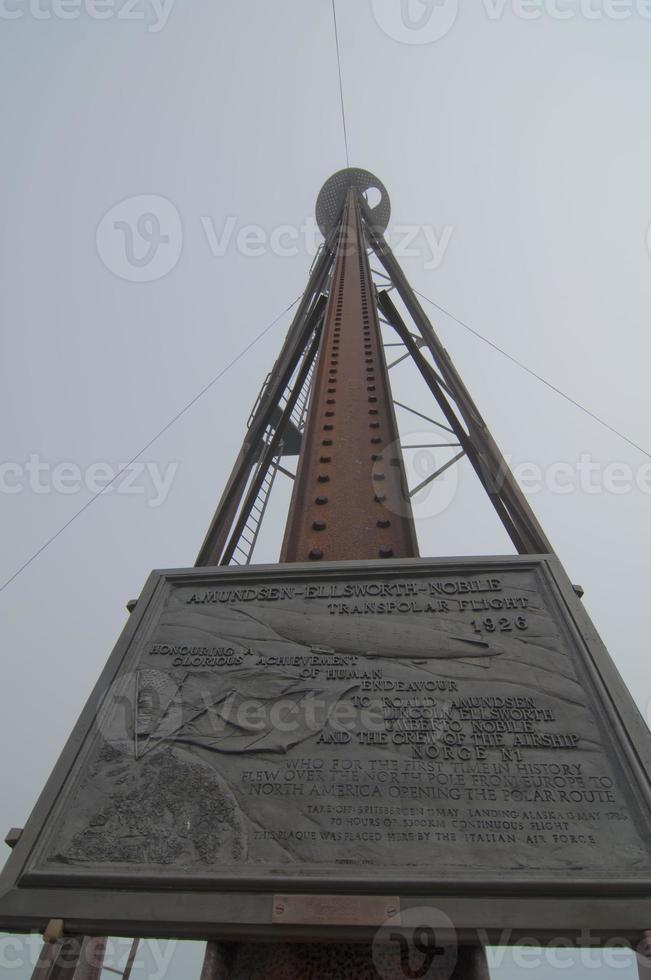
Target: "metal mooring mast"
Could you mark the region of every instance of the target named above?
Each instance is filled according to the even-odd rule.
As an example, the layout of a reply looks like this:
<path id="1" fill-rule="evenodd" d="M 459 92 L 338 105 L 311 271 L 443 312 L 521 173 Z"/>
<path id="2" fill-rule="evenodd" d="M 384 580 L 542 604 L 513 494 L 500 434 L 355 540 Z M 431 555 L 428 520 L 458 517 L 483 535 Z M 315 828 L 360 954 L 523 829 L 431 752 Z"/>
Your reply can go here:
<path id="1" fill-rule="evenodd" d="M 441 980 L 487 980 L 485 945 L 535 939 L 542 944 L 601 945 L 615 940 L 645 952 L 651 923 L 651 738 L 563 568 L 383 236 L 391 211 L 386 189 L 368 170 L 346 169 L 329 178 L 319 194 L 316 217 L 325 238 L 280 353 L 249 418 L 247 434 L 193 569 L 152 572 L 95 690 L 25 829 L 9 834 L 12 853 L 0 880 L 0 928 L 13 931 L 40 929 L 49 941 L 34 976 L 42 980 L 98 980 L 105 935 L 208 940 L 202 980 L 432 977 Z M 410 499 L 463 458 L 468 460 L 513 543 L 516 556 L 419 559 Z M 395 409 L 413 411 L 392 398 L 388 371 L 409 358 L 433 396 L 437 418 L 428 418 L 451 457 L 417 486 L 408 486 Z M 251 563 L 274 484 L 280 477 L 294 480 L 280 560 L 275 566 Z M 386 364 L 385 348 L 404 347 L 396 362 Z M 399 295 L 406 319 L 390 295 Z"/>
<path id="2" fill-rule="evenodd" d="M 519 553 L 552 553 L 552 548 L 383 235 L 390 217 L 390 201 L 384 185 L 369 171 L 352 168 L 337 173 L 323 186 L 317 201 L 317 219 L 325 240 L 279 357 L 266 382 L 249 422 L 248 432 L 197 560 L 198 565 L 249 563 L 270 490 L 283 456 L 301 454 L 281 561 L 336 560 L 417 556 L 418 550 L 405 475 L 379 320 L 391 325 L 431 391 L 447 425 L 434 422 L 458 440 L 447 445 L 460 451 L 430 481 L 466 455 Z M 419 332 L 412 334 L 389 295 L 395 287 Z M 368 251 L 379 259 L 385 270 L 383 288 L 374 284 Z M 381 198 L 372 209 L 365 200 L 371 189 Z M 304 426 L 308 391 L 312 388 L 308 426 Z"/>

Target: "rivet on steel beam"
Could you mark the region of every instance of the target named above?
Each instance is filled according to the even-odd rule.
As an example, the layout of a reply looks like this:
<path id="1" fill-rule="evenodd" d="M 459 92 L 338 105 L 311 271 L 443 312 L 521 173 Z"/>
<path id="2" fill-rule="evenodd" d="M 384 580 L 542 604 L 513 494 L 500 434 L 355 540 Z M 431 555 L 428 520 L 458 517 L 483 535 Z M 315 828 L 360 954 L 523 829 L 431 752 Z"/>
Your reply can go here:
<path id="1" fill-rule="evenodd" d="M 386 519 L 382 519 L 377 521 L 377 526 L 380 528 L 388 528 L 392 525 L 391 524 L 390 520 Z"/>
<path id="2" fill-rule="evenodd" d="M 325 521 L 318 520 L 313 522 L 312 526 L 313 530 L 317 531 L 321 531 L 325 530 L 327 525 Z"/>
<path id="3" fill-rule="evenodd" d="M 315 499 L 315 503 L 320 506 L 326 505 L 328 502 L 328 498 L 325 496 L 317 496 Z"/>
<path id="4" fill-rule="evenodd" d="M 331 439 L 326 439 L 322 440 L 322 445 L 325 446 L 332 446 L 333 444 L 333 440 Z"/>
<path id="5" fill-rule="evenodd" d="M 382 494 L 376 494 L 374 498 L 375 502 L 382 503 L 386 501 L 386 495 Z"/>
<path id="6" fill-rule="evenodd" d="M 373 480 L 376 481 L 384 481 L 385 477 L 385 474 L 380 472 L 381 473 L 374 473 L 373 476 Z"/>
<path id="7" fill-rule="evenodd" d="M 320 462 L 323 463 L 330 463 L 332 458 L 331 456 L 321 456 L 320 458 Z"/>
<path id="8" fill-rule="evenodd" d="M 310 551 L 309 556 L 310 560 L 319 560 L 323 557 L 323 553 L 321 549 L 315 548 Z"/>
<path id="9" fill-rule="evenodd" d="M 392 548 L 386 547 L 381 547 L 379 553 L 381 558 L 392 558 L 394 553 Z"/>
<path id="10" fill-rule="evenodd" d="M 319 474 L 317 478 L 318 482 L 321 483 L 325 483 L 329 482 L 330 478 L 329 475 L 325 474 Z"/>

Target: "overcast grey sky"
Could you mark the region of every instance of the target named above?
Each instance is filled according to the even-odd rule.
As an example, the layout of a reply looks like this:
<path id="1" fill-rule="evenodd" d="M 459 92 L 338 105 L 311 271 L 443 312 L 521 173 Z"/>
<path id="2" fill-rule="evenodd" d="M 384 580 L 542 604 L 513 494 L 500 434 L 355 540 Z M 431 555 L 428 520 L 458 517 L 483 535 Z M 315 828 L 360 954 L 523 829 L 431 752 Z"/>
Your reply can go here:
<path id="1" fill-rule="evenodd" d="M 323 181 L 345 162 L 330 0 L 166 0 L 107 0 L 103 8 L 84 0 L 0 0 L 3 153 L 0 163 L 2 293 L 2 579 L 3 583 L 88 501 L 102 474 L 133 457 L 301 292 L 310 265 L 314 200 Z M 407 4 L 403 20 L 398 0 L 338 0 L 338 12 L 350 163 L 376 171 L 391 193 L 393 245 L 404 244 L 404 225 L 419 229 L 415 255 L 401 258 L 412 284 L 650 451 L 649 340 L 651 183 L 649 5 L 640 1 L 564 0 L 530 3 Z M 191 565 L 240 441 L 250 408 L 283 338 L 287 315 L 142 455 L 146 469 L 131 484 L 96 500 L 0 594 L 5 667 L 1 698 L 3 774 L 0 829 L 23 824 L 126 618 L 124 603 L 137 595 L 150 568 Z M 504 452 L 541 488 L 529 498 L 571 576 L 586 588 L 585 603 L 641 710 L 648 717 L 651 694 L 648 667 L 650 458 L 595 423 L 446 316 L 433 319 Z M 421 550 L 424 555 L 503 552 L 509 547 L 463 467 L 458 482 L 418 510 Z M 393 374 L 396 396 L 427 411 L 432 406 L 401 365 Z M 257 560 L 276 560 L 281 497 Z M 161 223 L 142 223 L 128 254 L 128 225 L 148 211 Z M 30 969 L 2 964 L 8 978 L 24 980 Z M 560 971 L 549 964 L 526 975 L 544 980 Z M 404 418 L 403 432 L 422 435 L 423 424 Z M 168 236 L 152 263 L 146 261 L 160 234 Z M 183 957 L 168 976 L 186 977 Z M 572 977 L 594 976 L 594 969 L 575 967 Z M 117 238 L 109 233 L 114 220 L 126 222 Z M 629 976 L 611 966 L 598 975 Z M 493 976 L 513 976 L 504 964 Z"/>

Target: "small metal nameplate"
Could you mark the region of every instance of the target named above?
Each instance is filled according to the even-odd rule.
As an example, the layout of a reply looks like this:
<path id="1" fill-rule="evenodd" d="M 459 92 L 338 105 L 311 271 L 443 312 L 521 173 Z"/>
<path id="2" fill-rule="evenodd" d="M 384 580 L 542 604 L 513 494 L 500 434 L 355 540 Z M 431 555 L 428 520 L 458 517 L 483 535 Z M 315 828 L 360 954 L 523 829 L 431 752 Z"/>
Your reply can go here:
<path id="1" fill-rule="evenodd" d="M 380 926 L 389 920 L 392 926 L 400 926 L 400 901 L 398 897 L 341 895 L 291 895 L 274 895 L 272 915 L 272 923 L 282 925 L 367 926 Z"/>

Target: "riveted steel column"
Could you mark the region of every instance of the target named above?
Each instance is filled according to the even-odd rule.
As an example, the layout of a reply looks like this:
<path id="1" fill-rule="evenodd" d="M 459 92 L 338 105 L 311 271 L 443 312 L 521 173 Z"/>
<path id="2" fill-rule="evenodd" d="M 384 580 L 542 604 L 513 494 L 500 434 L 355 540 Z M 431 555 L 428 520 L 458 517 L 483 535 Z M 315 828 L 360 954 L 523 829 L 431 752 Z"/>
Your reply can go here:
<path id="1" fill-rule="evenodd" d="M 286 562 L 368 559 L 418 556 L 418 551 L 383 348 L 357 192 L 351 189 L 344 206 L 317 367 L 299 465 L 280 560 Z"/>

